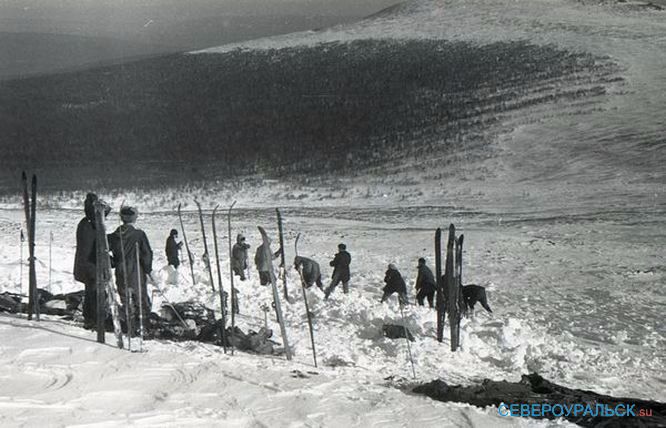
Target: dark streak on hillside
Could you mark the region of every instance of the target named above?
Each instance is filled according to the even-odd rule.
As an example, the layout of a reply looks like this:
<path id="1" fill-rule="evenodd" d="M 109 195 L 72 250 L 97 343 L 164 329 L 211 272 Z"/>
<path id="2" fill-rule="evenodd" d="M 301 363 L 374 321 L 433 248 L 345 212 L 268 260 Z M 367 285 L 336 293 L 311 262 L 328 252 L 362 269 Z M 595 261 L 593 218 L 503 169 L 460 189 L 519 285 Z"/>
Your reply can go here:
<path id="1" fill-rule="evenodd" d="M 3 155 L 2 181 L 13 184 L 15 174 L 22 168 L 37 169 L 53 187 L 81 187 L 79 180 L 95 177 L 100 184 L 124 186 L 142 179 L 164 181 L 257 172 L 283 174 L 343 171 L 380 164 L 390 158 L 442 154 L 467 134 L 479 132 L 500 121 L 503 113 L 539 104 L 604 94 L 604 84 L 616 72 L 606 61 L 521 42 L 491 44 L 485 46 L 430 40 L 359 40 L 354 42 L 261 51 L 235 51 L 225 54 L 174 55 L 78 72 L 0 83 L 0 145 Z M 569 89 L 583 81 L 591 90 Z M 561 89 L 542 92 L 542 82 Z"/>

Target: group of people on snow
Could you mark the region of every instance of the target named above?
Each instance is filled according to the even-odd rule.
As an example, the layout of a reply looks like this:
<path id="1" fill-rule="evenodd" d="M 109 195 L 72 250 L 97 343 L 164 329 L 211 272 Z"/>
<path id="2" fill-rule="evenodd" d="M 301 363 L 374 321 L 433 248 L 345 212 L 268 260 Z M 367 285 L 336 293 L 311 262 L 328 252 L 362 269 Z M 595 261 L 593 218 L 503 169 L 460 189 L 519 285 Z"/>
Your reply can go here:
<path id="1" fill-rule="evenodd" d="M 151 303 L 147 288 L 147 281 L 152 272 L 153 252 L 145 232 L 135 227 L 138 211 L 135 207 L 123 206 L 120 211 L 121 225 L 107 237 L 111 259 L 111 267 L 115 269 L 115 280 L 121 303 L 128 311 L 131 324 L 138 329 L 140 316 L 146 317 L 150 313 Z M 93 193 L 88 193 L 84 202 L 85 215 L 80 221 L 77 227 L 76 238 L 77 245 L 73 272 L 75 279 L 84 284 L 84 327 L 92 328 L 96 325 L 97 315 L 97 243 L 95 213 L 95 202 L 101 204 L 105 218 L 112 209 Z"/>
<path id="2" fill-rule="evenodd" d="M 129 314 L 132 325 L 137 326 L 140 312 L 144 317 L 151 312 L 151 300 L 147 288 L 148 279 L 152 279 L 153 252 L 145 232 L 135 227 L 139 210 L 129 206 L 123 206 L 120 211 L 121 225 L 107 237 L 119 295 L 123 307 L 127 307 L 130 298 Z M 76 236 L 77 242 L 74 269 L 74 278 L 85 285 L 85 295 L 83 313 L 85 327 L 92 328 L 96 325 L 97 279 L 96 272 L 97 258 L 96 241 L 95 202 L 102 203 L 105 218 L 111 209 L 93 193 L 88 193 L 84 203 L 85 215 L 78 224 Z M 300 272 L 305 286 L 309 288 L 315 285 L 324 292 L 326 300 L 341 282 L 344 294 L 349 292 L 351 256 L 344 243 L 340 243 L 336 254 L 329 264 L 333 269 L 331 283 L 324 289 L 320 265 L 311 258 L 295 256 L 293 268 Z M 416 281 L 417 301 L 419 305 L 424 305 L 425 298 L 432 309 L 436 285 L 436 281 L 424 258 L 419 258 L 418 263 L 418 273 Z M 241 281 L 245 281 L 249 275 L 248 254 L 250 247 L 243 234 L 238 234 L 231 252 L 231 267 L 234 275 L 239 276 Z M 382 303 L 397 292 L 400 304 L 407 304 L 407 286 L 395 264 L 391 263 L 385 273 Z M 281 248 L 272 253 L 265 251 L 263 242 L 256 250 L 254 260 L 261 285 L 267 285 L 271 282 L 272 261 L 281 255 Z M 178 231 L 172 228 L 164 246 L 168 264 L 177 270 L 180 264 L 179 252 L 183 243 L 178 241 Z"/>

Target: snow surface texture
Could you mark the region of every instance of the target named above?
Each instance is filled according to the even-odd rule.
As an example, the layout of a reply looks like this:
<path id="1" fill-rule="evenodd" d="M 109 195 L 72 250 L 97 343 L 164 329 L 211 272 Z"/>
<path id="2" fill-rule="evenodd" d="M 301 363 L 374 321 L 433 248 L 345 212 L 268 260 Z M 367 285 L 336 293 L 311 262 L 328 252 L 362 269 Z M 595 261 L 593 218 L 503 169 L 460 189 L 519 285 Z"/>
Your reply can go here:
<path id="1" fill-rule="evenodd" d="M 484 216 L 424 208 L 402 211 L 398 217 L 390 210 L 319 210 L 303 215 L 296 209 L 284 209 L 287 260 L 293 260 L 293 241 L 300 231 L 299 253 L 319 261 L 327 278 L 332 271 L 327 265 L 340 241 L 346 243 L 353 257 L 351 293 L 344 296 L 338 288 L 326 303 L 320 290 L 308 291 L 320 367 L 313 369 L 305 312 L 295 270 L 289 270 L 290 303 L 283 302 L 289 338 L 296 354 L 293 364 L 281 358 L 252 356 L 238 352 L 233 358 L 210 344 L 145 342 L 146 354 L 132 354 L 92 343 L 96 335 L 52 318 L 37 325 L 6 315 L 1 316 L 3 388 L 0 397 L 0 414 L 3 425 L 49 421 L 90 423 L 128 421 L 149 425 L 227 423 L 245 426 L 280 425 L 338 426 L 349 424 L 446 426 L 468 418 L 474 427 L 525 423 L 496 417 L 496 409 L 478 409 L 464 405 L 436 403 L 393 389 L 412 381 L 405 341 L 382 338 L 382 323 L 402 324 L 396 296 L 384 305 L 379 304 L 383 275 L 388 262 L 396 263 L 409 284 L 412 301 L 417 258 L 424 255 L 432 266 L 433 229 L 445 218 L 455 222 L 465 235 L 464 280 L 487 286 L 493 317 L 478 307 L 474 318 L 462 321 L 462 350 L 451 354 L 447 337 L 442 345 L 435 341 L 435 316 L 432 310 L 410 305 L 405 311 L 406 323 L 417 339 L 411 346 L 419 382 L 441 377 L 448 382 L 468 384 L 485 378 L 518 380 L 521 374 L 536 370 L 558 383 L 608 394 L 663 400 L 664 340 L 660 290 L 665 271 L 657 265 L 659 247 L 644 245 L 652 226 L 627 227 L 614 221 L 587 221 L 574 216 L 543 220 L 511 217 L 495 222 Z M 173 213 L 141 215 L 138 226 L 147 231 L 156 255 L 154 269 L 170 301 L 196 300 L 219 309 L 219 298 L 211 292 L 201 261 L 203 249 L 197 214 L 187 212 L 184 219 L 191 248 L 196 257 L 196 285 L 192 285 L 186 263 L 181 266 L 179 284 L 166 284 L 166 260 L 162 247 L 170 229 L 177 226 L 177 215 Z M 72 278 L 75 226 L 81 215 L 66 211 L 39 212 L 37 251 L 38 284 L 48 285 L 48 232 L 54 232 L 52 292 L 70 291 L 82 288 Z M 271 302 L 270 288 L 260 286 L 254 270 L 249 281 L 235 281 L 240 293 L 241 314 L 236 321 L 243 330 L 260 328 L 264 322 L 261 306 Z M 276 242 L 275 211 L 237 210 L 233 218 L 234 233 L 243 232 L 254 250 L 261 240 L 254 224 L 263 224 Z M 18 238 L 14 244 L 1 247 L 3 290 L 19 291 Z M 23 214 L 19 210 L 2 212 L 1 229 L 17 236 Z M 224 284 L 228 291 L 226 231 L 219 231 Z M 276 340 L 281 341 L 273 312 L 267 318 Z M 226 224 L 224 214 L 216 219 L 219 226 Z M 155 295 L 154 308 L 158 308 L 162 299 Z M 113 212 L 109 224 L 119 221 Z"/>

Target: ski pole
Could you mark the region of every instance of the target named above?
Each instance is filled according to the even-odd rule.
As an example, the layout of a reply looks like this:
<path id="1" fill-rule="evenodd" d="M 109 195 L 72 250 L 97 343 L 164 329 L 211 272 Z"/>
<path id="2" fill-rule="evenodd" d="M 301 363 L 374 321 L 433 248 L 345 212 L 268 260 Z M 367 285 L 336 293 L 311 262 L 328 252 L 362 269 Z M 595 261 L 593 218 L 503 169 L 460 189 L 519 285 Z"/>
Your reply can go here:
<path id="1" fill-rule="evenodd" d="M 51 290 L 52 272 L 52 252 L 53 234 L 51 230 L 50 234 L 49 247 L 49 277 L 48 284 L 49 290 Z"/>
<path id="2" fill-rule="evenodd" d="M 312 322 L 312 318 L 310 310 L 306 293 L 306 287 L 305 280 L 303 274 L 303 263 L 298 263 L 297 268 L 301 282 L 301 287 L 303 295 L 307 317 L 310 336 L 311 340 L 313 356 L 314 364 L 316 368 L 317 366 L 316 354 L 314 336 Z M 294 246 L 295 246 L 295 254 L 298 258 L 298 242 L 301 235 L 300 232 L 296 238 Z"/>
<path id="3" fill-rule="evenodd" d="M 20 293 L 22 293 L 22 288 L 23 268 L 23 246 L 25 239 L 24 234 L 22 228 L 20 231 L 20 280 L 19 278 Z"/>
<path id="4" fill-rule="evenodd" d="M 125 307 L 126 325 L 128 344 L 128 351 L 132 352 L 131 351 L 131 336 L 132 324 L 130 315 L 134 315 L 130 313 L 131 299 L 131 294 L 127 279 L 127 268 L 123 236 L 122 224 L 119 228 L 120 243 L 121 253 L 121 258 L 123 278 L 125 290 Z"/>
<path id="5" fill-rule="evenodd" d="M 229 257 L 230 279 L 230 293 L 229 295 L 231 303 L 231 321 L 232 337 L 235 333 L 235 318 L 236 312 L 238 308 L 238 304 L 236 301 L 236 295 L 234 285 L 233 257 L 233 253 L 231 241 L 231 214 L 234 207 L 236 203 L 234 200 L 228 210 L 227 222 L 228 228 L 228 239 Z M 231 346 L 231 355 L 234 356 L 234 347 L 233 342 L 230 342 Z"/>
<path id="6" fill-rule="evenodd" d="M 400 311 L 402 319 L 405 336 L 407 343 L 408 351 L 411 364 L 413 373 L 414 380 L 416 377 L 414 363 L 411 351 L 410 341 L 403 310 L 403 306 L 402 302 L 399 302 Z"/>
<path id="7" fill-rule="evenodd" d="M 218 241 L 217 237 L 215 219 L 216 212 L 219 207 L 219 203 L 213 210 L 212 215 L 212 228 L 217 271 L 218 281 L 218 286 L 221 308 L 221 315 L 222 327 L 220 330 L 220 335 L 225 355 L 227 353 L 226 338 L 226 314 L 224 298 L 224 290 L 222 282 L 219 255 Z M 232 294 L 233 290 L 231 290 Z"/>
<path id="8" fill-rule="evenodd" d="M 139 352 L 142 352 L 143 337 L 144 333 L 143 316 L 142 286 L 142 279 L 140 261 L 139 248 L 139 244 L 137 241 L 135 244 L 136 259 L 137 275 L 138 301 L 139 299 L 139 319 L 140 333 Z"/>

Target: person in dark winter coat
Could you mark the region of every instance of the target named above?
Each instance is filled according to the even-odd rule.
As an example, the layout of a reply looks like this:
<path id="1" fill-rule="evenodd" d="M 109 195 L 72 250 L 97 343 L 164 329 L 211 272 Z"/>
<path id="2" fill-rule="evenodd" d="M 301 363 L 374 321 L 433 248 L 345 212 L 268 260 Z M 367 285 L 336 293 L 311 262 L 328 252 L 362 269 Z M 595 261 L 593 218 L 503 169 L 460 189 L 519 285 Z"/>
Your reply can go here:
<path id="1" fill-rule="evenodd" d="M 168 262 L 168 264 L 172 266 L 177 269 L 180 264 L 179 251 L 182 246 L 182 242 L 175 242 L 178 237 L 178 232 L 176 229 L 172 229 L 168 238 L 166 242 L 165 250 Z"/>
<path id="2" fill-rule="evenodd" d="M 321 273 L 319 264 L 315 261 L 311 259 L 304 257 L 296 256 L 294 260 L 294 267 L 297 271 L 301 267 L 303 278 L 303 280 L 305 283 L 306 288 L 311 288 L 313 284 L 317 284 L 318 288 L 323 290 L 323 286 L 321 277 Z"/>
<path id="3" fill-rule="evenodd" d="M 77 226 L 76 237 L 76 248 L 73 272 L 75 280 L 84 284 L 85 294 L 83 308 L 84 328 L 92 328 L 96 325 L 97 307 L 96 258 L 96 245 L 95 222 L 94 202 L 98 200 L 98 196 L 93 193 L 88 193 L 84 202 L 84 207 L 85 217 L 81 219 Z M 110 207 L 105 206 L 105 216 L 110 211 Z"/>
<path id="4" fill-rule="evenodd" d="M 272 261 L 280 256 L 281 249 L 279 249 L 274 253 L 271 254 L 272 258 L 269 260 L 265 257 L 264 250 L 264 246 L 262 243 L 257 249 L 255 255 L 254 261 L 258 271 L 260 279 L 260 285 L 268 285 L 271 281 Z M 269 247 L 271 242 L 269 238 L 268 240 Z"/>
<path id="5" fill-rule="evenodd" d="M 436 291 L 436 282 L 433 274 L 429 267 L 426 264 L 426 260 L 423 258 L 419 258 L 418 263 L 418 272 L 415 287 L 417 291 L 416 298 L 420 306 L 424 306 L 424 299 L 427 298 L 430 308 L 434 308 L 434 295 Z"/>
<path id="6" fill-rule="evenodd" d="M 112 261 L 115 268 L 116 285 L 123 306 L 127 305 L 126 298 L 126 286 L 129 287 L 130 297 L 132 304 L 130 305 L 132 322 L 138 329 L 139 309 L 139 287 L 141 287 L 141 310 L 146 321 L 151 308 L 150 296 L 147 290 L 147 277 L 152 271 L 153 252 L 146 235 L 142 230 L 135 228 L 134 224 L 138 215 L 138 210 L 132 207 L 123 207 L 120 212 L 122 223 L 112 234 L 108 235 L 109 247 L 112 253 Z M 139 271 L 137 271 L 137 257 L 136 246 L 138 242 Z"/>
<path id="7" fill-rule="evenodd" d="M 245 281 L 245 271 L 248 266 L 248 250 L 251 246 L 245 242 L 245 238 L 242 234 L 238 234 L 234 245 L 232 249 L 231 266 L 234 274 L 240 276 L 241 281 Z"/>
<path id="8" fill-rule="evenodd" d="M 408 304 L 406 283 L 405 282 L 397 268 L 394 264 L 389 264 L 388 269 L 385 274 L 384 282 L 387 283 L 383 289 L 383 295 L 381 299 L 382 304 L 389 297 L 394 293 L 398 293 L 400 304 Z"/>
<path id="9" fill-rule="evenodd" d="M 348 294 L 348 283 L 350 279 L 350 271 L 351 255 L 346 250 L 346 245 L 342 243 L 338 245 L 338 252 L 330 263 L 330 266 L 335 267 L 332 276 L 332 281 L 325 291 L 325 299 L 327 299 L 339 283 L 343 282 L 343 293 Z"/>

